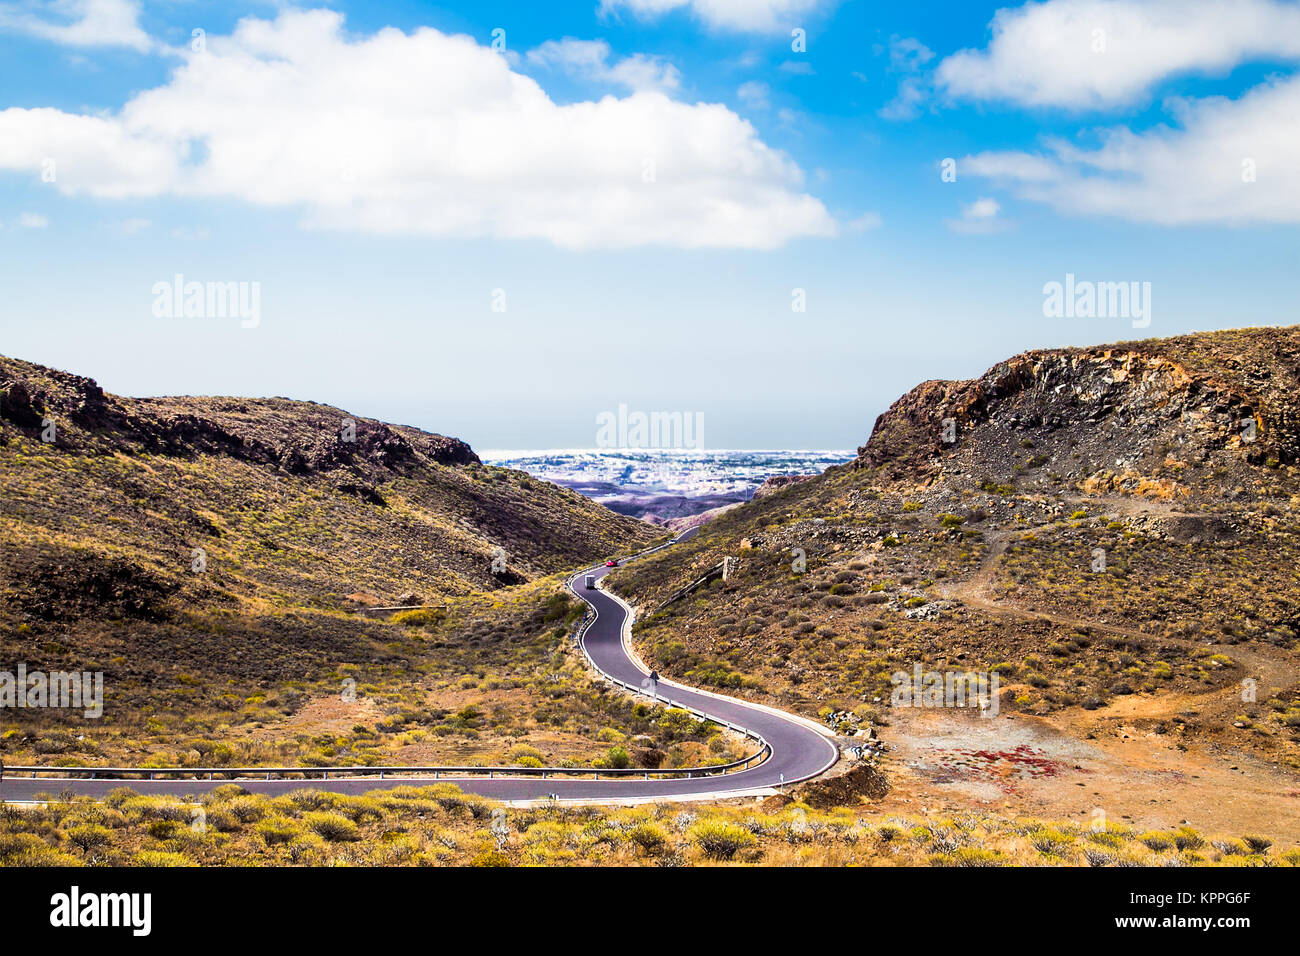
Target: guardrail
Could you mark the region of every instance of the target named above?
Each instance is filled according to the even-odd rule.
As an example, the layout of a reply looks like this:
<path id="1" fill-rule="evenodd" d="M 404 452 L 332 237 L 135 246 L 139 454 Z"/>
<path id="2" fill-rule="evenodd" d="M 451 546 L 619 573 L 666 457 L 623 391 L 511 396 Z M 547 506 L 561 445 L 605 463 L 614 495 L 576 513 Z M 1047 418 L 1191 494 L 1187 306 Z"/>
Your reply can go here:
<path id="1" fill-rule="evenodd" d="M 242 778 L 321 779 L 370 776 L 380 778 L 440 779 L 487 775 L 490 779 L 517 777 L 563 777 L 664 778 L 691 779 L 743 771 L 771 754 L 771 746 L 761 735 L 744 727 L 720 720 L 698 709 L 612 677 L 599 670 L 581 640 L 596 617 L 586 613 L 573 636 L 588 661 L 604 679 L 631 692 L 684 711 L 755 740 L 760 745 L 755 752 L 724 764 L 693 768 L 637 768 L 426 766 L 290 767 L 92 767 L 0 766 L 0 777 L 26 775 L 34 780 L 40 774 L 49 779 L 128 779 L 189 778 L 215 780 L 219 777 L 234 781 Z M 676 542 L 669 542 L 631 556 L 626 561 L 660 550 Z"/>
<path id="2" fill-rule="evenodd" d="M 664 601 L 656 608 L 654 613 L 657 613 L 669 605 L 693 592 L 699 588 L 725 575 L 725 558 L 724 561 L 710 569 L 699 579 L 679 589 Z"/>
<path id="3" fill-rule="evenodd" d="M 687 712 L 700 719 L 706 720 L 755 740 L 760 746 L 758 751 L 742 762 L 746 767 L 751 759 L 771 754 L 771 746 L 760 734 L 743 726 L 719 719 L 692 706 L 679 702 L 653 691 L 647 691 L 644 686 L 635 686 L 605 673 L 598 667 L 588 651 L 582 639 L 587 629 L 597 618 L 592 615 L 585 615 L 575 635 L 576 642 L 590 666 L 606 680 L 629 691 Z M 627 561 L 661 549 L 669 545 L 662 545 L 629 557 Z M 569 580 L 580 578 L 586 572 L 580 572 Z M 570 588 L 577 595 L 576 589 Z"/>
<path id="4" fill-rule="evenodd" d="M 767 753 L 766 749 L 729 763 L 697 768 L 658 768 L 518 767 L 444 766 L 282 767 L 215 768 L 181 767 L 148 768 L 15 766 L 5 767 L 5 777 L 24 775 L 34 779 L 40 774 L 49 775 L 51 779 L 129 779 L 127 775 L 144 779 L 187 777 L 212 780 L 222 777 L 234 780 L 244 778 L 284 779 L 300 776 L 306 779 L 374 776 L 384 780 L 390 777 L 440 780 L 446 777 L 486 776 L 490 778 L 529 777 L 619 777 L 670 777 L 691 779 L 695 777 L 719 775 L 744 768 Z"/>

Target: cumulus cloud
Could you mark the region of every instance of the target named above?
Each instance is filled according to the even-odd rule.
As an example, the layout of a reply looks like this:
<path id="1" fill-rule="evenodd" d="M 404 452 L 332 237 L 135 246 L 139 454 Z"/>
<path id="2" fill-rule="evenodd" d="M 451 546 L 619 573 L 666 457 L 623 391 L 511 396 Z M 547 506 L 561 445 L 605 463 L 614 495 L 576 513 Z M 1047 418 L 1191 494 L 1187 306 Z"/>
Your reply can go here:
<path id="1" fill-rule="evenodd" d="M 774 248 L 796 237 L 833 235 L 838 228 L 820 201 L 803 191 L 803 172 L 786 155 L 763 144 L 752 126 L 721 104 L 683 104 L 653 90 L 565 105 L 555 104 L 534 80 L 512 71 L 507 60 L 471 39 L 425 28 L 409 34 L 390 28 L 362 38 L 344 38 L 340 13 L 320 10 L 284 12 L 275 20 L 243 19 L 230 37 L 209 36 L 205 53 L 190 52 L 165 85 L 135 95 L 117 114 L 83 115 L 47 108 L 0 110 L 0 169 L 37 172 L 46 157 L 57 160 L 57 189 L 66 194 L 108 198 L 172 196 L 225 198 L 304 209 L 304 225 L 397 235 L 542 239 L 566 247 L 666 244 L 684 247 Z"/>
<path id="2" fill-rule="evenodd" d="M 63 45 L 77 47 L 101 47 L 124 46 L 143 52 L 150 50 L 155 44 L 139 25 L 140 3 L 136 0 L 54 0 L 47 3 L 0 3 L 0 31 L 25 34 Z"/>
<path id="3" fill-rule="evenodd" d="M 599 9 L 602 14 L 618 13 L 625 10 L 643 19 L 651 19 L 679 9 L 687 9 L 707 26 L 718 29 L 747 32 L 766 32 L 787 31 L 800 25 L 799 19 L 824 4 L 824 0 L 601 0 Z"/>
<path id="4" fill-rule="evenodd" d="M 1091 109 L 1123 106 L 1141 100 L 1157 82 L 1176 74 L 1221 74 L 1241 63 L 1265 58 L 1300 59 L 1300 6 L 1275 0 L 1051 0 L 998 11 L 992 23 L 992 38 L 986 50 L 963 50 L 944 59 L 936 70 L 936 84 L 954 98 L 1002 101 L 1028 106 Z"/>
<path id="5" fill-rule="evenodd" d="M 675 90 L 680 84 L 680 74 L 676 67 L 657 57 L 640 54 L 635 54 L 611 63 L 611 48 L 605 40 L 584 40 L 565 38 L 546 42 L 527 52 L 526 59 L 530 64 L 550 69 L 557 69 L 577 79 L 602 84 L 620 86 L 630 90 Z"/>
<path id="6" fill-rule="evenodd" d="M 994 198 L 982 197 L 971 203 L 962 205 L 960 218 L 947 220 L 948 227 L 956 232 L 971 234 L 987 234 L 1000 231 L 1005 227 L 1005 222 L 1000 218 L 1001 206 Z"/>
<path id="7" fill-rule="evenodd" d="M 1063 141 L 1050 141 L 1041 152 L 990 152 L 968 157 L 958 163 L 961 171 L 1009 184 L 1023 198 L 1043 202 L 1065 212 L 1101 215 L 1172 225 L 1202 223 L 1243 224 L 1300 222 L 1300 179 L 1294 175 L 1295 158 L 1300 152 L 1300 78 L 1293 77 L 1259 86 L 1236 100 L 1219 97 L 1169 102 L 1179 126 L 1161 126 L 1138 134 L 1122 126 L 1102 131 L 1099 146 L 1088 150 Z"/>

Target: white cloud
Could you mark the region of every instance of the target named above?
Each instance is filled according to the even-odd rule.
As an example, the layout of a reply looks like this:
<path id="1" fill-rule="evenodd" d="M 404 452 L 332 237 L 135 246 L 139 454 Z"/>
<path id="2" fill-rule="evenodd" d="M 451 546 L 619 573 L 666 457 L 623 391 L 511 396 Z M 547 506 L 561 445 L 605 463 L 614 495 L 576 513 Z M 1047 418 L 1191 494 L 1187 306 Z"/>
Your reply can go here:
<path id="1" fill-rule="evenodd" d="M 34 4 L 0 3 L 0 32 L 12 32 L 34 36 L 63 45 L 76 47 L 123 46 L 142 52 L 150 50 L 155 44 L 138 24 L 141 5 L 137 0 L 53 0 L 53 2 Z"/>
<path id="2" fill-rule="evenodd" d="M 211 234 L 210 230 L 206 227 L 200 227 L 196 228 L 188 227 L 178 227 L 171 230 L 170 234 L 172 238 L 183 241 L 204 241 L 210 238 Z"/>
<path id="3" fill-rule="evenodd" d="M 751 109 L 758 110 L 767 110 L 770 106 L 770 87 L 766 83 L 759 81 L 749 81 L 742 84 L 737 90 L 737 97 L 745 105 Z"/>
<path id="4" fill-rule="evenodd" d="M 889 48 L 891 69 L 900 72 L 916 72 L 936 55 L 924 44 L 915 38 L 901 37 L 896 35 L 891 37 Z"/>
<path id="5" fill-rule="evenodd" d="M 894 98 L 877 112 L 884 119 L 897 120 L 911 119 L 919 115 L 921 104 L 929 98 L 929 89 L 920 77 L 906 77 L 900 83 Z"/>
<path id="6" fill-rule="evenodd" d="M 1038 155 L 1016 152 L 986 152 L 974 157 L 967 157 L 957 167 L 959 175 L 968 172 L 980 177 L 1029 182 L 1041 182 L 1057 179 L 1058 167 L 1050 160 Z"/>
<path id="7" fill-rule="evenodd" d="M 651 19 L 679 9 L 689 9 L 693 15 L 712 28 L 746 32 L 765 32 L 788 31 L 801 25 L 800 19 L 824 4 L 824 0 L 601 0 L 599 9 L 602 14 L 615 13 L 626 10 L 643 19 Z"/>
<path id="8" fill-rule="evenodd" d="M 680 74 L 676 67 L 656 57 L 637 53 L 610 64 L 611 49 L 607 41 L 566 38 L 558 41 L 550 40 L 529 51 L 525 57 L 530 64 L 552 69 L 558 69 L 580 80 L 620 86 L 632 90 L 675 90 L 680 84 Z"/>
<path id="9" fill-rule="evenodd" d="M 877 112 L 883 118 L 894 120 L 911 119 L 919 114 L 921 105 L 930 95 L 931 90 L 928 81 L 918 75 L 922 69 L 936 54 L 918 40 L 895 35 L 890 38 L 889 49 L 890 72 L 904 74 L 894 98 Z"/>
<path id="10" fill-rule="evenodd" d="M 111 198 L 171 195 L 238 199 L 257 204 L 301 207 L 308 226 L 400 235 L 542 239 L 567 247 L 667 244 L 683 247 L 773 248 L 797 237 L 834 235 L 838 228 L 820 201 L 803 191 L 803 173 L 786 155 L 763 144 L 753 127 L 721 104 L 681 104 L 656 91 L 557 106 L 533 79 L 511 71 L 507 60 L 471 39 L 422 28 L 411 35 L 389 28 L 364 38 L 344 39 L 341 14 L 321 10 L 283 12 L 275 21 L 244 19 L 231 37 L 207 36 L 207 53 L 189 53 L 166 85 L 135 95 L 116 115 L 76 115 L 49 108 L 0 110 L 0 168 L 36 172 L 45 156 L 58 161 L 57 189 L 66 194 Z"/>
<path id="11" fill-rule="evenodd" d="M 1088 150 L 1062 141 L 1050 142 L 1042 153 L 996 152 L 967 157 L 958 163 L 959 171 L 1009 183 L 1022 198 L 1043 202 L 1067 213 L 1101 215 L 1170 225 L 1191 224 L 1300 223 L 1300 177 L 1295 176 L 1295 157 L 1300 154 L 1300 76 L 1261 85 L 1236 100 L 1219 97 L 1170 101 L 1180 127 L 1163 126 L 1137 134 L 1122 126 L 1102 131 L 1100 147 Z"/>
<path id="12" fill-rule="evenodd" d="M 49 221 L 45 216 L 33 213 L 21 213 L 16 223 L 20 228 L 37 229 L 42 229 L 48 227 Z"/>
<path id="13" fill-rule="evenodd" d="M 971 203 L 963 205 L 960 218 L 947 220 L 947 224 L 953 231 L 970 234 L 987 234 L 1000 231 L 1005 227 L 1005 222 L 1000 219 L 1001 206 L 994 198 L 982 197 Z"/>
<path id="14" fill-rule="evenodd" d="M 847 225 L 849 230 L 853 232 L 862 232 L 877 229 L 883 225 L 883 219 L 877 212 L 867 212 L 851 220 Z"/>
<path id="15" fill-rule="evenodd" d="M 1139 101 L 1161 80 L 1180 73 L 1221 74 L 1241 63 L 1256 59 L 1300 59 L 1300 6 L 1273 0 L 1050 0 L 996 12 L 992 25 L 993 37 L 986 50 L 963 50 L 941 61 L 935 73 L 938 86 L 955 98 L 1003 101 L 1029 106 L 1091 109 L 1121 106 Z"/>

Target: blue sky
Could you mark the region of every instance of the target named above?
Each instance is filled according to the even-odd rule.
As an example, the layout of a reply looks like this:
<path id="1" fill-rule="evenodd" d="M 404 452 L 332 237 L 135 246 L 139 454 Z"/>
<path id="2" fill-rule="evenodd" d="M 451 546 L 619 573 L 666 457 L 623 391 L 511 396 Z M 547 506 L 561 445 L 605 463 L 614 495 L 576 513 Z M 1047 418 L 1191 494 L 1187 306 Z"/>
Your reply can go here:
<path id="1" fill-rule="evenodd" d="M 619 408 L 703 412 L 708 447 L 855 447 L 891 400 L 923 379 L 969 377 L 1022 349 L 1296 321 L 1300 14 L 1291 2 L 1068 0 L 1002 7 L 972 3 L 889 5 L 847 0 L 608 0 L 288 6 L 76 0 L 53 4 L 0 1 L 0 311 L 0 353 L 87 374 L 119 394 L 284 394 L 460 436 L 480 448 L 591 447 L 598 413 Z M 1045 318 L 1043 286 L 1070 273 L 1084 280 L 1151 283 L 1151 326 L 1135 329 L 1129 317 Z M 187 282 L 258 283 L 261 310 L 254 328 L 233 315 L 159 316 L 154 287 L 180 273 Z M 943 159 L 954 159 L 955 182 L 941 177 Z"/>

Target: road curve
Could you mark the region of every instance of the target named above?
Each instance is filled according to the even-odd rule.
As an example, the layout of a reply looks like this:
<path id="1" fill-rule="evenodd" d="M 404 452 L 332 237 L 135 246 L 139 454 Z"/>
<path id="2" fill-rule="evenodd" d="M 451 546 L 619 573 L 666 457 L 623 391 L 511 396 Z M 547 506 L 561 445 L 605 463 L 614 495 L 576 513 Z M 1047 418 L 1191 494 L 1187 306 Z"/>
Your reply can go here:
<path id="1" fill-rule="evenodd" d="M 762 736 L 772 748 L 769 758 L 757 766 L 728 774 L 689 778 L 609 779 L 588 780 L 565 778 L 456 776 L 442 773 L 438 782 L 451 782 L 465 791 L 504 801 L 542 800 L 550 796 L 582 802 L 612 802 L 679 798 L 692 799 L 760 792 L 813 777 L 828 769 L 838 758 L 838 747 L 814 723 L 773 709 L 660 680 L 657 694 L 718 721 L 747 729 Z M 433 783 L 431 777 L 337 778 L 318 780 L 183 780 L 24 778 L 7 775 L 0 785 L 0 801 L 23 801 L 66 790 L 85 795 L 103 795 L 123 785 L 141 793 L 181 796 L 200 793 L 234 781 L 249 791 L 272 794 L 307 788 L 357 794 L 377 789 Z M 600 580 L 610 569 L 602 567 L 580 571 L 568 580 L 571 591 L 593 608 L 596 617 L 581 636 L 581 646 L 593 666 L 607 677 L 638 687 L 649 677 L 624 644 L 624 627 L 630 616 L 626 605 L 602 589 L 586 589 L 583 578 L 589 574 Z"/>

